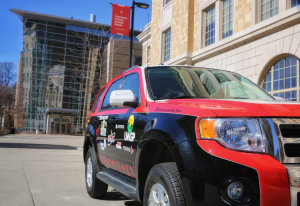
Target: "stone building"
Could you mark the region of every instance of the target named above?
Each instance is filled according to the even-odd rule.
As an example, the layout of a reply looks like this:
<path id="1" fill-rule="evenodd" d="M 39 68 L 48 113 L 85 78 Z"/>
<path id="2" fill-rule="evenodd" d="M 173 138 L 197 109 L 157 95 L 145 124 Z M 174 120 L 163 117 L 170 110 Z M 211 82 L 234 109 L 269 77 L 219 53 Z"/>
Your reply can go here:
<path id="1" fill-rule="evenodd" d="M 161 63 L 168 65 L 189 65 L 221 69 L 235 72 L 245 76 L 262 87 L 272 95 L 299 102 L 300 81 L 299 72 L 300 44 L 300 0 L 294 0 L 153 0 L 152 11 L 152 22 L 146 25 L 144 31 L 137 37 L 143 44 L 143 65 L 155 65 Z"/>
<path id="2" fill-rule="evenodd" d="M 23 50 L 20 55 L 18 70 L 16 90 L 16 111 L 14 119 L 15 126 L 21 130 L 26 131 L 32 131 L 40 130 L 40 132 L 49 133 L 72 134 L 82 132 L 85 125 L 85 121 L 88 114 L 101 87 L 107 82 L 127 69 L 129 64 L 129 37 L 110 34 L 110 26 L 102 24 L 70 18 L 61 17 L 21 10 L 11 9 L 11 11 L 19 16 L 23 23 Z M 133 65 L 141 65 L 142 55 L 142 44 L 138 41 L 136 37 L 140 32 L 134 30 L 134 50 Z"/>

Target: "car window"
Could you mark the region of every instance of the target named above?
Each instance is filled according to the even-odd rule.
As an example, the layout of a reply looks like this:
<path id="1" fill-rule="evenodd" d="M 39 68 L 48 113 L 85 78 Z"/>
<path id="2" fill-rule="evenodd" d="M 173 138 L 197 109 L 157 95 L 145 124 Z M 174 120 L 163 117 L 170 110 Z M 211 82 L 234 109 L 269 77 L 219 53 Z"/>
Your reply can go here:
<path id="1" fill-rule="evenodd" d="M 95 112 L 95 111 L 99 104 L 100 99 L 101 99 L 106 88 L 106 85 L 105 88 L 104 86 L 100 92 L 100 94 L 99 94 L 97 99 L 92 110 L 92 113 Z"/>
<path id="2" fill-rule="evenodd" d="M 272 100 L 274 99 L 258 86 L 239 74 L 233 73 L 228 71 L 204 68 L 190 67 L 170 67 L 165 66 L 161 67 L 151 67 L 147 68 L 148 79 L 150 94 L 154 100 L 165 99 L 192 98 L 230 99 Z"/>
<path id="3" fill-rule="evenodd" d="M 139 78 L 137 73 L 132 73 L 134 74 L 131 74 L 125 77 L 125 79 L 122 86 L 121 90 L 131 90 L 133 93 L 135 97 L 135 101 L 139 102 L 140 100 L 140 89 Z"/>
<path id="4" fill-rule="evenodd" d="M 102 110 L 108 109 L 115 108 L 115 106 L 110 105 L 110 96 L 113 90 L 114 91 L 119 89 L 119 86 L 123 78 L 122 78 L 118 80 L 113 83 L 112 84 L 107 92 L 105 97 L 103 101 L 102 108 Z"/>

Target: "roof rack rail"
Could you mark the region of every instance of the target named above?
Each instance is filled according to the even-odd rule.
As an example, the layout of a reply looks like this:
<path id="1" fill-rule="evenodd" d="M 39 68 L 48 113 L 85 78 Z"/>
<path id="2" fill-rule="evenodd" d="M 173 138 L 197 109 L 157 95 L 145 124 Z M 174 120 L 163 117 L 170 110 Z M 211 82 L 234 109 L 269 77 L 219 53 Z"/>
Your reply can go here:
<path id="1" fill-rule="evenodd" d="M 135 67 L 139 67 L 139 65 L 134 65 L 134 66 L 128 69 L 123 72 L 124 73 L 131 70 L 132 69 L 137 68 Z"/>

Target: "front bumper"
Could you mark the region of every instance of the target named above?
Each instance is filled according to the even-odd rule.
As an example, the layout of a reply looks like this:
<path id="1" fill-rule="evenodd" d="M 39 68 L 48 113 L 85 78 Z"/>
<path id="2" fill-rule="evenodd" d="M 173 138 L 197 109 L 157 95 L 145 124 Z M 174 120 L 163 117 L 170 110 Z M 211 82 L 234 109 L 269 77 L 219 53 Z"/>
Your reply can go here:
<path id="1" fill-rule="evenodd" d="M 295 144 L 295 145 L 300 143 L 300 138 L 296 137 L 297 138 L 283 137 L 280 129 L 281 125 L 300 125 L 300 119 L 290 118 L 274 118 L 265 120 L 269 123 L 265 125 L 265 129 L 268 129 L 272 137 L 273 158 L 274 157 L 286 167 L 289 179 L 290 193 L 291 206 L 300 206 L 300 157 L 295 157 L 290 155 L 288 156 L 286 155 L 287 153 L 285 145 L 288 144 L 290 145 Z"/>
<path id="2" fill-rule="evenodd" d="M 270 118 L 261 118 L 260 120 L 266 132 L 266 136 L 270 145 L 268 149 L 269 154 L 262 154 L 234 151 L 223 147 L 215 141 L 201 139 L 198 131 L 199 119 L 196 123 L 197 142 L 202 150 L 211 155 L 211 158 L 215 161 L 220 158 L 226 161 L 231 162 L 237 165 L 240 165 L 246 168 L 252 169 L 257 172 L 258 190 L 260 202 L 259 205 L 264 206 L 278 205 L 283 206 L 297 206 L 297 197 L 295 199 L 294 194 L 298 194 L 298 190 L 294 189 L 292 204 L 291 201 L 290 184 L 287 170 L 284 160 L 288 160 L 290 164 L 292 159 L 283 157 L 283 148 L 278 135 L 279 130 L 276 127 L 275 120 Z M 248 174 L 244 172 L 240 176 L 247 178 Z M 228 171 L 227 176 L 234 172 L 235 170 Z M 220 169 L 224 171 L 225 164 L 223 164 Z M 251 181 L 255 181 L 254 177 Z M 215 164 L 212 161 L 211 164 Z M 300 162 L 293 162 L 298 163 Z"/>
<path id="3" fill-rule="evenodd" d="M 287 169 L 287 170 L 289 177 L 290 187 L 291 205 L 294 206 L 300 206 L 300 165 L 298 164 L 285 164 L 285 166 Z"/>

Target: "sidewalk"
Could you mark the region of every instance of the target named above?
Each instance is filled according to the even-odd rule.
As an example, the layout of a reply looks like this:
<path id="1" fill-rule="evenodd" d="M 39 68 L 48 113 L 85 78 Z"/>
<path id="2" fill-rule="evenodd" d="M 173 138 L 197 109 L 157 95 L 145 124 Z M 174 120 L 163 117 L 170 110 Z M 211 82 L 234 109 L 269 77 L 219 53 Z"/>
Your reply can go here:
<path id="1" fill-rule="evenodd" d="M 38 135 L 26 134 L 18 134 L 14 135 L 0 136 L 0 206 L 19 205 L 26 206 L 37 205 L 56 206 L 60 205 L 64 206 L 71 205 L 91 205 L 120 206 L 118 205 L 139 206 L 143 204 L 130 200 L 111 188 L 104 200 L 96 200 L 89 197 L 85 189 L 84 166 L 82 151 L 83 137 L 79 136 Z"/>

